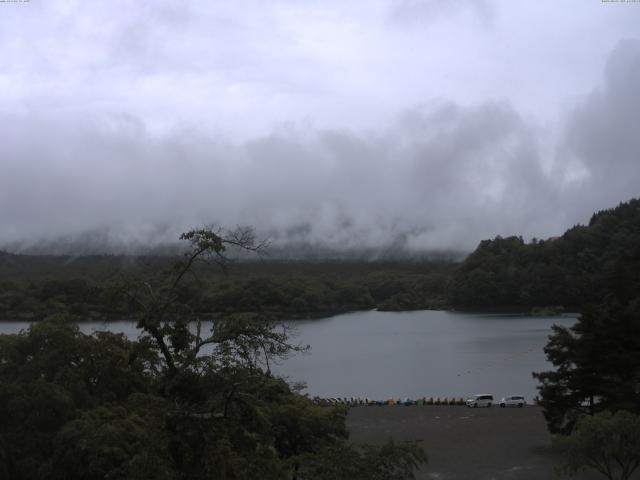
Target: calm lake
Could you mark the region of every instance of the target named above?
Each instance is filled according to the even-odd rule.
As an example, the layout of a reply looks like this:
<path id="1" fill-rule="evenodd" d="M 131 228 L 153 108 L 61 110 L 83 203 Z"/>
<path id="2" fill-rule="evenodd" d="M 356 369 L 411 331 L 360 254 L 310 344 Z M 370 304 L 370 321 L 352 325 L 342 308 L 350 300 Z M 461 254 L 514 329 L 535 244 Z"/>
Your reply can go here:
<path id="1" fill-rule="evenodd" d="M 326 397 L 362 396 L 377 399 L 393 397 L 444 396 L 466 396 L 477 393 L 491 393 L 498 398 L 510 394 L 523 394 L 529 402 L 536 394 L 536 383 L 530 372 L 549 369 L 543 350 L 552 324 L 569 326 L 575 322 L 575 317 L 533 317 L 460 313 L 441 311 L 389 312 L 368 311 L 347 314 L 316 320 L 289 322 L 297 327 L 296 342 L 311 345 L 311 352 L 288 359 L 273 369 L 290 380 L 306 382 L 308 394 Z M 84 323 L 80 328 L 85 332 L 108 329 L 135 337 L 137 333 L 132 322 Z M 15 333 L 29 326 L 27 322 L 2 322 L 0 326 L 0 333 Z"/>

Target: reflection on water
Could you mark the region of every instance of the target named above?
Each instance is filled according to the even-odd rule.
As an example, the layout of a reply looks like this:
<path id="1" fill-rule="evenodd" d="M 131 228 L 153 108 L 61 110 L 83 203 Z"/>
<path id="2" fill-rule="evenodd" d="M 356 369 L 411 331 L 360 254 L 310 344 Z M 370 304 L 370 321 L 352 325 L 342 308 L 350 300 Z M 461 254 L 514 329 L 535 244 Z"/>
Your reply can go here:
<path id="1" fill-rule="evenodd" d="M 310 354 L 293 357 L 277 366 L 276 371 L 292 381 L 306 381 L 310 395 L 330 396 L 365 396 L 373 398 L 432 396 L 464 396 L 476 393 L 493 393 L 497 398 L 509 394 L 523 394 L 529 399 L 536 395 L 535 384 L 530 372 L 549 369 L 543 351 L 552 324 L 571 325 L 576 319 L 571 317 L 532 317 L 459 313 L 439 311 L 393 312 L 368 311 L 341 315 L 324 319 L 292 322 L 297 328 L 296 342 L 312 345 Z M 138 333 L 133 322 L 87 322 L 79 326 L 84 333 L 107 329 L 136 337 Z M 2 322 L 0 326 L 0 333 L 16 333 L 28 327 L 27 322 Z"/>

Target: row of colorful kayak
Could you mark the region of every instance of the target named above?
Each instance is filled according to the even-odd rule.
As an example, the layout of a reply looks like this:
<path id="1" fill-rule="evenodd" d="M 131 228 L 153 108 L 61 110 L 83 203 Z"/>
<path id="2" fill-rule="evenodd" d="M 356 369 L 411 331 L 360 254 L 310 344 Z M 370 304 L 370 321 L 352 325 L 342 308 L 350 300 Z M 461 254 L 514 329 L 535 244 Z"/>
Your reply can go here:
<path id="1" fill-rule="evenodd" d="M 401 398 L 390 398 L 386 400 L 372 400 L 367 398 L 357 397 L 345 397 L 327 398 L 315 397 L 313 400 L 315 404 L 324 405 L 372 406 L 393 405 L 402 405 L 406 406 L 415 405 L 465 405 L 465 399 L 461 397 L 421 397 L 417 399 Z"/>

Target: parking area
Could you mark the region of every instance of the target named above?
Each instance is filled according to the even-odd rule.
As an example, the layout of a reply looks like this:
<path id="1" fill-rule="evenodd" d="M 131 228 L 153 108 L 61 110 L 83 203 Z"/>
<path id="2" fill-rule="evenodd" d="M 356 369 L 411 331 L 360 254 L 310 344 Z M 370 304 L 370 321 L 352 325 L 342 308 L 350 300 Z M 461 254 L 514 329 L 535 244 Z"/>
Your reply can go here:
<path id="1" fill-rule="evenodd" d="M 417 475 L 417 479 L 462 480 L 504 480 L 508 479 L 533 480 L 561 478 L 554 474 L 554 458 L 550 451 L 550 438 L 540 407 L 531 406 L 520 408 L 468 408 L 464 406 L 376 406 L 351 408 L 347 421 L 352 440 L 358 442 L 379 443 L 391 438 L 395 440 L 419 440 L 427 453 L 430 462 Z M 584 480 L 598 479 L 598 475 L 587 474 L 573 478 Z"/>

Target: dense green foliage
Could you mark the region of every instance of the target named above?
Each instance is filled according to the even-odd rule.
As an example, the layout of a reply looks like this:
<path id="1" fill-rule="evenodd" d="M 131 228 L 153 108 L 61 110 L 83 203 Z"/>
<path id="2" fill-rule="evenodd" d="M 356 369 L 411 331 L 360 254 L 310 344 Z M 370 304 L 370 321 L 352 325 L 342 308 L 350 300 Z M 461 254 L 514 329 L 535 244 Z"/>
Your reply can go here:
<path id="1" fill-rule="evenodd" d="M 574 432 L 570 435 L 565 437 L 557 437 L 554 441 L 555 447 L 562 453 L 562 463 L 559 471 L 572 475 L 584 469 L 594 469 L 610 480 L 628 480 L 640 465 L 640 416 L 624 411 L 620 411 L 616 413 L 604 412 L 591 416 L 582 417 L 579 421 Z"/>
<path id="2" fill-rule="evenodd" d="M 568 308 L 581 307 L 593 303 L 600 303 L 605 297 L 613 295 L 621 302 L 630 301 L 640 290 L 640 200 L 634 199 L 617 207 L 594 214 L 587 226 L 575 226 L 560 237 L 546 240 L 533 240 L 528 244 L 520 237 L 497 238 L 483 241 L 455 272 L 451 286 L 451 301 L 455 306 L 476 307 L 491 307 L 508 306 L 512 307 L 563 306 Z"/>
<path id="3" fill-rule="evenodd" d="M 410 478 L 415 470 L 426 458 L 421 449 L 414 444 L 398 444 L 391 441 L 382 446 L 362 445 L 358 446 L 353 444 L 334 445 L 323 450 L 321 455 L 307 456 L 302 464 L 299 474 L 300 480 L 333 480 L 338 479 L 361 480 L 399 480 Z"/>
<path id="4" fill-rule="evenodd" d="M 0 336 L 0 442 L 5 478 L 14 480 L 47 478 L 84 479 L 123 478 L 289 478 L 297 458 L 345 441 L 344 411 L 319 407 L 293 391 L 283 381 L 273 378 L 235 358 L 203 358 L 189 368 L 184 364 L 170 374 L 150 338 L 130 342 L 123 336 L 105 332 L 87 336 L 65 318 L 60 317 L 35 324 L 24 334 Z"/>
<path id="5" fill-rule="evenodd" d="M 606 410 L 624 410 L 640 413 L 640 298 L 626 305 L 615 302 L 589 308 L 584 311 L 575 325 L 570 328 L 555 326 L 545 350 L 548 359 L 557 370 L 533 374 L 540 380 L 541 404 L 550 429 L 554 432 L 569 433 L 581 415 L 589 415 Z"/>
<path id="6" fill-rule="evenodd" d="M 210 332 L 203 332 L 198 313 L 191 303 L 207 286 L 203 283 L 189 283 L 190 295 L 185 295 L 183 282 L 202 259 L 221 260 L 227 244 L 253 249 L 252 237 L 242 234 L 226 237 L 204 229 L 186 233 L 182 238 L 191 246 L 184 259 L 164 275 L 133 278 L 119 284 L 110 294 L 127 304 L 129 313 L 137 319 L 140 336 L 135 342 L 119 334 L 101 332 L 85 336 L 66 314 L 33 324 L 28 331 L 15 335 L 0 335 L 0 480 L 62 479 L 66 480 L 119 479 L 316 479 L 319 466 L 341 459 L 334 467 L 334 479 L 371 478 L 411 479 L 415 468 L 426 460 L 423 450 L 414 443 L 354 446 L 347 441 L 344 408 L 318 406 L 269 372 L 270 361 L 304 348 L 289 343 L 286 328 L 254 314 L 223 316 L 213 322 Z"/>
<path id="7" fill-rule="evenodd" d="M 445 262 L 334 262 L 316 263 L 265 261 L 243 261 L 235 264 L 226 272 L 194 266 L 196 275 L 185 278 L 181 285 L 181 294 L 203 318 L 232 313 L 256 313 L 284 318 L 302 318 L 324 316 L 343 312 L 376 308 L 387 310 L 403 310 L 445 307 L 446 287 L 454 264 Z M 40 319 L 63 310 L 89 320 L 105 320 L 131 316 L 130 304 L 112 293 L 126 278 L 153 281 L 163 277 L 176 258 L 97 256 L 73 259 L 62 257 L 37 257 L 0 253 L 0 319 Z"/>

